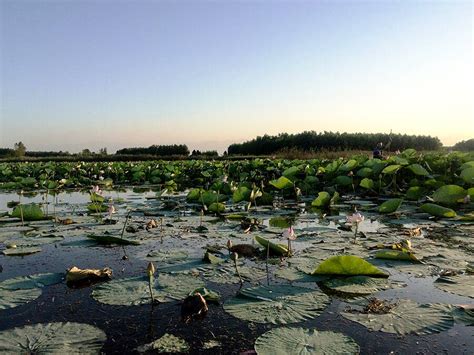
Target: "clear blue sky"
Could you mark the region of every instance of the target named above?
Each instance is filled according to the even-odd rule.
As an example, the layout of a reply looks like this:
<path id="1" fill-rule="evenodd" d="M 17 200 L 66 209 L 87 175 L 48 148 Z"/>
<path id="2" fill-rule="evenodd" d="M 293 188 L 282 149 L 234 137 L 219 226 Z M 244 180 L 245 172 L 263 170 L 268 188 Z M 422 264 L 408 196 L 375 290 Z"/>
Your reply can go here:
<path id="1" fill-rule="evenodd" d="M 185 143 L 191 148 L 224 150 L 229 143 L 243 141 L 265 133 L 300 132 L 304 130 L 352 132 L 387 132 L 435 135 L 446 145 L 474 137 L 473 84 L 473 3 L 469 1 L 424 2 L 418 1 L 112 1 L 47 1 L 1 0 L 1 98 L 0 147 L 10 147 L 21 139 L 30 150 L 67 150 L 74 152 L 87 148 L 95 150 L 106 146 L 110 153 L 122 147 Z"/>

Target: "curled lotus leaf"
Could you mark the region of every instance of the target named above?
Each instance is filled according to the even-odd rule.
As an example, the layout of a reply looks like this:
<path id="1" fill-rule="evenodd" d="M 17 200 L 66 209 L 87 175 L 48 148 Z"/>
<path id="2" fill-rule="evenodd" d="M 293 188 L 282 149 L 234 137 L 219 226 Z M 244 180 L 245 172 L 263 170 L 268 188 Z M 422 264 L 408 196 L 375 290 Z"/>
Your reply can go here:
<path id="1" fill-rule="evenodd" d="M 315 329 L 295 328 L 281 327 L 269 331 L 258 337 L 255 343 L 255 350 L 258 355 L 271 355 L 328 354 L 358 354 L 360 349 L 358 344 L 351 338 L 341 333 L 329 331 L 319 331 Z"/>

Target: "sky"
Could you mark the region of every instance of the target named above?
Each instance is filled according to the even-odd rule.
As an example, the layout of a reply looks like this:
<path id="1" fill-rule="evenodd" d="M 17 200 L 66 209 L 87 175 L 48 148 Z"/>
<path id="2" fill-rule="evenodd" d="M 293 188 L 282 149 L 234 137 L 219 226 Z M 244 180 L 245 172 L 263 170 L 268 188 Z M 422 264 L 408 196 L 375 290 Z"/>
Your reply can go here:
<path id="1" fill-rule="evenodd" d="M 55 1 L 33 0 L 0 0 L 0 147 L 11 147 L 21 140 L 29 150 L 59 150 L 77 152 L 87 148 L 94 151 L 106 146 L 109 153 L 124 147 L 144 147 L 154 144 L 187 144 L 190 149 L 215 149 L 222 153 L 230 143 L 245 141 L 265 134 L 296 133 L 308 130 L 316 131 L 419 134 L 437 136 L 445 146 L 474 137 L 474 13 L 472 1 L 418 1 L 414 0 L 380 1 L 155 1 L 69 0 Z"/>

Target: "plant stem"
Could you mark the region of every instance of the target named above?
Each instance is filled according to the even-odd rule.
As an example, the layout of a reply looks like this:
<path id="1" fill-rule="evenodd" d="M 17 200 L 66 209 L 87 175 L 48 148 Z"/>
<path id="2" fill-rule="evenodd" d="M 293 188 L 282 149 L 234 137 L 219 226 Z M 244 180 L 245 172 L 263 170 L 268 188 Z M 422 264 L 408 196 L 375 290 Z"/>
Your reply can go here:
<path id="1" fill-rule="evenodd" d="M 123 239 L 123 237 L 127 223 L 128 223 L 129 216 L 131 212 L 132 211 L 129 211 L 126 216 L 126 217 L 123 228 L 121 234 L 121 239 Z"/>
<path id="2" fill-rule="evenodd" d="M 150 276 L 149 279 L 149 286 L 150 296 L 152 301 L 152 305 L 154 305 L 155 301 L 154 302 L 154 297 L 152 289 L 152 284 L 153 276 Z"/>
<path id="3" fill-rule="evenodd" d="M 267 279 L 267 283 L 268 287 L 270 285 L 269 270 L 268 263 L 269 255 L 270 243 L 267 244 L 266 262 L 266 269 Z"/>

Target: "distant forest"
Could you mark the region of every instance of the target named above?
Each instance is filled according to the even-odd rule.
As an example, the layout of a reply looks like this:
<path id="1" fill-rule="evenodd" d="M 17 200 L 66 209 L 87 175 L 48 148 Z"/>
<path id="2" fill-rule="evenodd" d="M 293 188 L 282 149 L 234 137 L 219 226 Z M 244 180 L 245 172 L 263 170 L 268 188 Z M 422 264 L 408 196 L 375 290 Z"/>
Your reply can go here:
<path id="1" fill-rule="evenodd" d="M 443 147 L 440 141 L 437 137 L 418 135 L 394 134 L 342 133 L 306 131 L 298 134 L 290 134 L 284 133 L 274 136 L 266 135 L 241 143 L 235 143 L 230 145 L 224 155 L 237 156 L 245 156 L 272 155 L 289 150 L 294 150 L 304 152 L 332 152 L 356 150 L 371 150 L 381 141 L 384 146 L 384 150 L 396 151 L 411 148 L 419 150 L 437 150 Z M 149 147 L 136 147 L 119 149 L 115 154 L 107 154 L 107 148 L 102 148 L 97 152 L 93 152 L 88 149 L 84 149 L 79 153 L 44 151 L 28 151 L 26 147 L 22 142 L 17 142 L 13 148 L 0 148 L 0 158 L 7 159 L 22 159 L 26 158 L 39 159 L 55 158 L 59 159 L 72 160 L 84 159 L 89 160 L 145 160 L 160 157 L 175 159 L 184 159 L 188 157 L 202 159 L 219 157 L 218 152 L 214 150 L 206 151 L 193 150 L 192 153 L 185 144 L 163 145 L 153 145 Z M 474 151 L 474 139 L 469 139 L 455 144 L 451 149 L 462 151 Z"/>
<path id="2" fill-rule="evenodd" d="M 267 155 L 276 153 L 285 149 L 295 149 L 303 151 L 318 151 L 371 150 L 381 141 L 387 149 L 394 150 L 403 150 L 407 148 L 413 148 L 419 150 L 436 150 L 442 147 L 440 140 L 436 137 L 418 135 L 394 134 L 387 134 L 349 133 L 329 132 L 319 133 L 312 131 L 307 131 L 297 134 L 292 134 L 282 133 L 276 136 L 264 135 L 243 143 L 236 143 L 229 146 L 227 151 L 229 155 Z"/>

